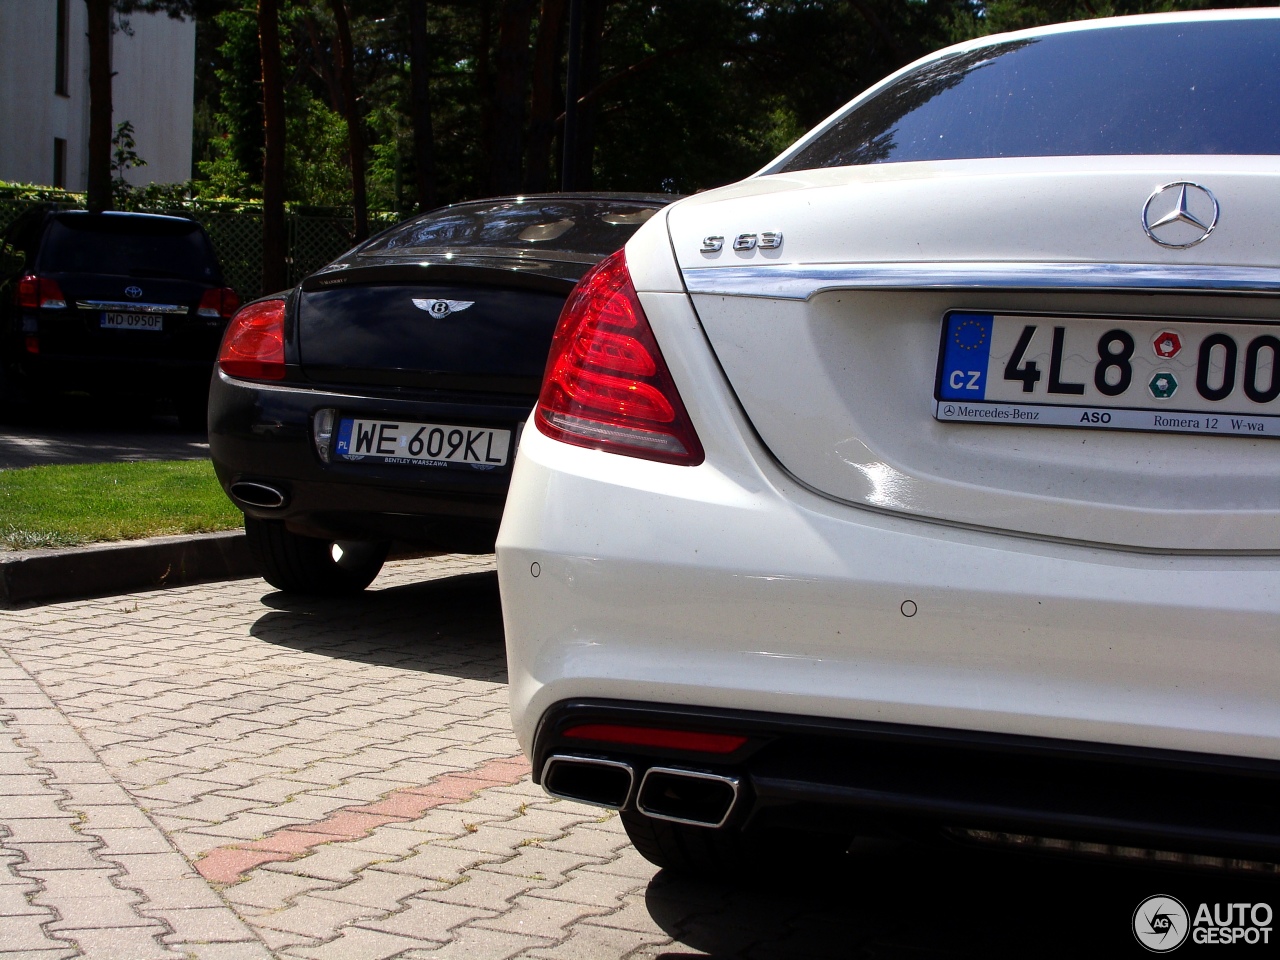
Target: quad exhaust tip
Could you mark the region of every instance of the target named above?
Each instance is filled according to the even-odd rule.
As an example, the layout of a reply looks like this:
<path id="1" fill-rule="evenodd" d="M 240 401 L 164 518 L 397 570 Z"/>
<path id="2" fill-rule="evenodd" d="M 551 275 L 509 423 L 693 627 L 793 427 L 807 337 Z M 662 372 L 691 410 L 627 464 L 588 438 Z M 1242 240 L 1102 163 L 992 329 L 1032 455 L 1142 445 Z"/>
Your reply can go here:
<path id="1" fill-rule="evenodd" d="M 270 509 L 284 507 L 286 500 L 285 493 L 274 487 L 263 483 L 244 481 L 238 481 L 230 485 L 230 492 L 236 499 L 253 506 Z"/>
<path id="2" fill-rule="evenodd" d="M 740 781 L 735 777 L 674 768 L 652 767 L 645 774 L 638 793 L 636 806 L 641 813 L 654 818 L 684 824 L 716 828 L 724 826 L 738 801 Z"/>
<path id="3" fill-rule="evenodd" d="M 552 796 L 616 810 L 625 806 L 631 794 L 635 778 L 633 769 L 626 763 L 597 758 L 553 755 L 544 764 L 541 781 L 544 790 Z"/>
<path id="4" fill-rule="evenodd" d="M 740 783 L 736 777 L 677 768 L 651 767 L 645 772 L 636 796 L 636 809 L 645 816 L 683 824 L 714 828 L 722 827 L 731 816 L 739 797 Z M 567 755 L 551 755 L 544 765 L 541 780 L 544 790 L 552 796 L 616 810 L 627 807 L 635 784 L 635 772 L 629 764 L 620 761 Z"/>

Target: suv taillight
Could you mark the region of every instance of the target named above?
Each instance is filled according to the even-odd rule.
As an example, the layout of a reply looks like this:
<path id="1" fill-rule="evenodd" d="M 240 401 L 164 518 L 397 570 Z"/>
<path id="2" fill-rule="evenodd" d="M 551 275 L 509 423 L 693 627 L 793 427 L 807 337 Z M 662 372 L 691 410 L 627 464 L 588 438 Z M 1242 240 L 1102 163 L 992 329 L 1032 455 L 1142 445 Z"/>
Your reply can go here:
<path id="1" fill-rule="evenodd" d="M 17 304 L 20 308 L 29 309 L 47 308 L 52 309 L 62 309 L 67 306 L 65 297 L 56 281 L 49 278 L 43 278 L 33 274 L 22 276 L 18 283 L 16 297 Z"/>
<path id="2" fill-rule="evenodd" d="M 619 454 L 681 465 L 696 465 L 704 460 L 703 450 L 664 361 L 627 270 L 624 252 L 620 250 L 589 271 L 572 291 L 561 314 L 553 340 L 535 417 L 540 432 L 563 442 Z"/>
<path id="3" fill-rule="evenodd" d="M 229 287 L 205 290 L 197 310 L 198 316 L 213 318 L 231 318 L 239 307 L 239 298 L 235 290 Z"/>
<path id="4" fill-rule="evenodd" d="M 253 303 L 239 310 L 231 320 L 224 335 L 218 357 L 218 364 L 221 370 L 229 376 L 254 380 L 279 380 L 285 377 L 284 336 L 285 304 L 284 300 L 268 300 Z"/>

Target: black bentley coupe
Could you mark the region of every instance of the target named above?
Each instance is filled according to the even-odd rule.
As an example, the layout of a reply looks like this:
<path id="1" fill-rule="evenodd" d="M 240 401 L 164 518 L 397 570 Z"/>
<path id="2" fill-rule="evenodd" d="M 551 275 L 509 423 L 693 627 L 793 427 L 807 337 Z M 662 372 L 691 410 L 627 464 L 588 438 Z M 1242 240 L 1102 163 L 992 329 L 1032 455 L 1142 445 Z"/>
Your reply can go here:
<path id="1" fill-rule="evenodd" d="M 223 488 L 243 513 L 250 549 L 263 578 L 282 591 L 318 595 L 360 591 L 378 574 L 392 541 L 425 551 L 484 553 L 493 549 L 522 426 L 535 403 L 554 328 L 567 295 L 586 269 L 623 245 L 633 232 L 674 197 L 630 194 L 555 194 L 494 199 L 450 206 L 402 223 L 356 247 L 295 287 L 248 303 L 234 316 L 224 336 L 210 389 L 209 434 L 212 459 Z"/>

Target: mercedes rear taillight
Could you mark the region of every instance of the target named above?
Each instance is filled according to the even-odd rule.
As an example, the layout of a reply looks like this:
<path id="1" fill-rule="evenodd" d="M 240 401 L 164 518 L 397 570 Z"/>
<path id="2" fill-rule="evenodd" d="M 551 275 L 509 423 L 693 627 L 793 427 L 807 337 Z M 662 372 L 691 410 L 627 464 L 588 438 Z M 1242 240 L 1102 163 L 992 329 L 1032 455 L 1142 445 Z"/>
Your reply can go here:
<path id="1" fill-rule="evenodd" d="M 624 252 L 620 250 L 589 271 L 572 291 L 558 320 L 534 421 L 542 433 L 559 441 L 608 452 L 681 465 L 697 465 L 704 459 L 703 450 L 660 351 L 627 269 Z"/>
<path id="2" fill-rule="evenodd" d="M 20 278 L 17 288 L 16 301 L 19 307 L 25 309 L 64 309 L 67 305 L 65 297 L 56 281 L 33 274 L 27 274 Z"/>
<path id="3" fill-rule="evenodd" d="M 253 380 L 277 380 L 285 378 L 284 328 L 285 316 L 285 300 L 267 300 L 250 304 L 237 312 L 229 324 L 223 338 L 218 357 L 219 368 L 228 376 Z"/>
<path id="4" fill-rule="evenodd" d="M 227 287 L 205 290 L 197 310 L 199 316 L 211 318 L 231 318 L 236 312 L 240 303 L 239 297 L 233 288 Z"/>

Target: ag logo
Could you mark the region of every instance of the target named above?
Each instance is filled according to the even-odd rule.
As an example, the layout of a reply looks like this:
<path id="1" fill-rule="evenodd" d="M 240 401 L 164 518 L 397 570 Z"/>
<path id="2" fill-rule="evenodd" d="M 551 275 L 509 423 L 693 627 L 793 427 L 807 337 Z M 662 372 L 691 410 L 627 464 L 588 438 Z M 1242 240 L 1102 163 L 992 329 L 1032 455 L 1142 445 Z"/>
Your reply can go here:
<path id="1" fill-rule="evenodd" d="M 1190 919 L 1187 909 L 1178 899 L 1165 895 L 1156 895 L 1146 899 L 1139 904 L 1133 916 L 1132 925 L 1134 934 L 1140 945 L 1151 952 L 1166 953 L 1175 950 L 1185 942 L 1189 933 Z"/>
<path id="2" fill-rule="evenodd" d="M 455 312 L 466 310 L 474 305 L 473 301 L 448 300 L 444 299 L 429 299 L 413 298 L 412 302 L 419 309 L 427 312 L 436 318 L 444 318 Z"/>

